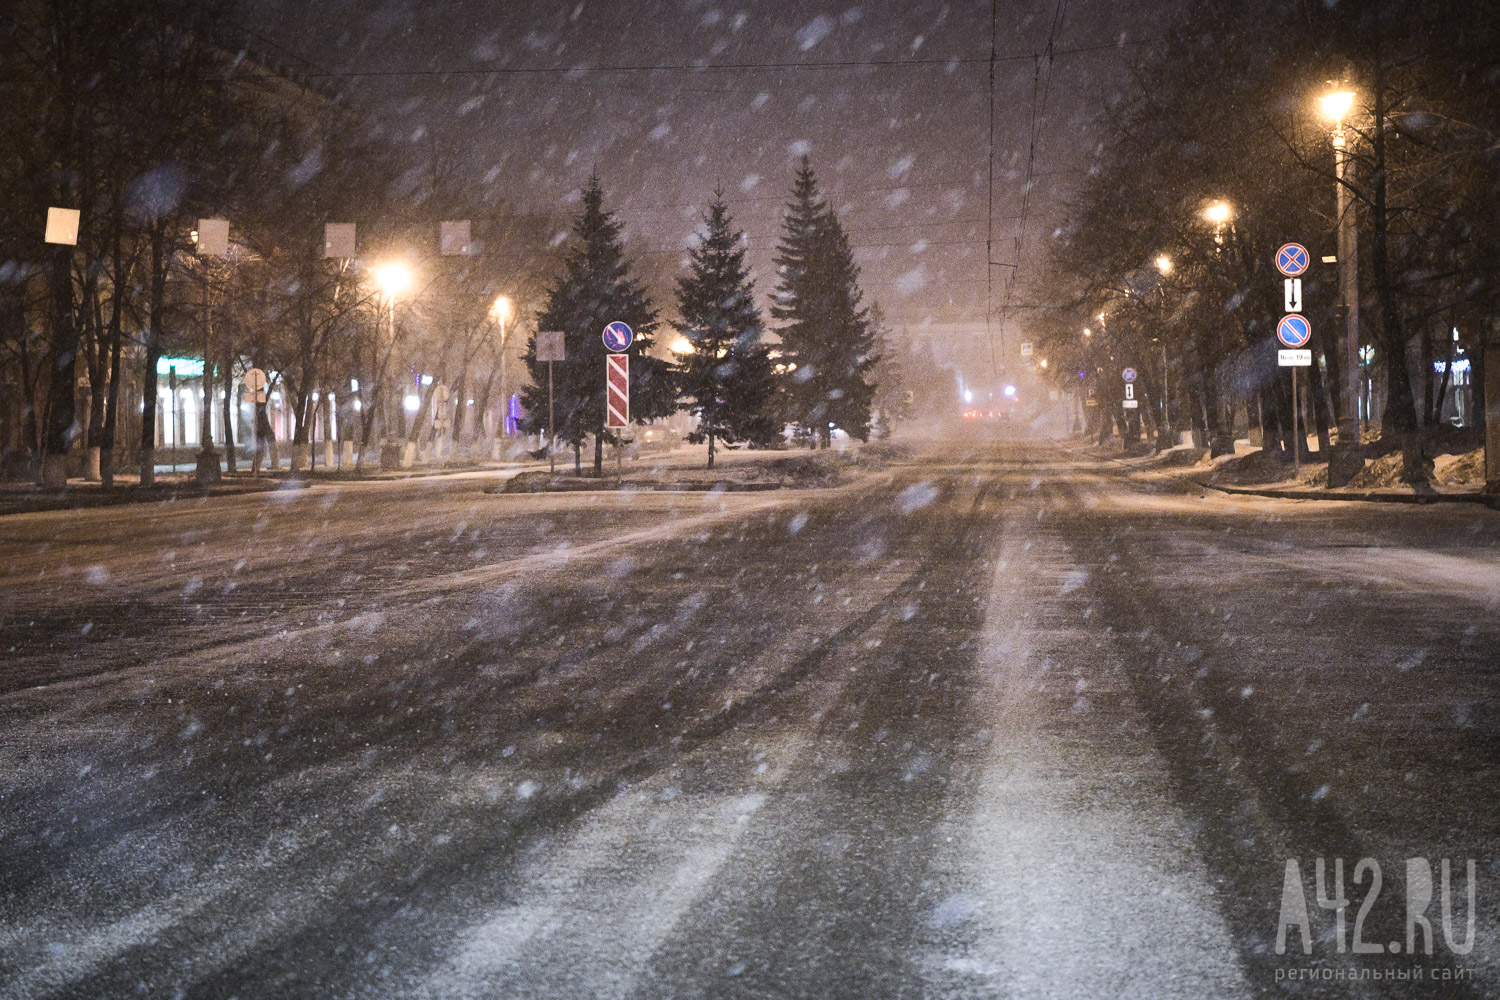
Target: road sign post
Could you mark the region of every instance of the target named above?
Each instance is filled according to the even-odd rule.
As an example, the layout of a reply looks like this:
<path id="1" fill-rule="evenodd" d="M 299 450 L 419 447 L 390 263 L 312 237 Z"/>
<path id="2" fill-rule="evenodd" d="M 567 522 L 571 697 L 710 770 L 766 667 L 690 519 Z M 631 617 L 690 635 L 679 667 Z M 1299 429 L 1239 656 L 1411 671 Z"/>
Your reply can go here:
<path id="1" fill-rule="evenodd" d="M 1308 268 L 1310 261 L 1310 255 L 1306 247 L 1298 243 L 1287 243 L 1278 250 L 1276 261 L 1277 268 L 1283 275 L 1289 278 L 1296 278 L 1303 274 Z"/>
<path id="2" fill-rule="evenodd" d="M 446 461 L 448 439 L 452 421 L 449 415 L 449 401 L 452 394 L 446 385 L 439 383 L 434 387 L 433 428 L 433 439 L 432 458 L 436 459 L 440 465 L 445 465 Z"/>
<path id="3" fill-rule="evenodd" d="M 622 321 L 615 321 L 606 325 L 602 334 L 603 343 L 607 350 L 613 353 L 619 353 L 627 351 L 633 342 L 634 336 L 633 331 L 630 326 Z"/>
<path id="4" fill-rule="evenodd" d="M 622 430 L 629 424 L 629 355 L 624 353 L 633 344 L 634 334 L 629 325 L 622 321 L 613 321 L 605 326 L 602 335 L 604 345 L 610 353 L 606 358 L 606 428 Z M 616 434 L 616 444 L 617 474 L 622 475 L 622 456 L 623 436 Z"/>
<path id="5" fill-rule="evenodd" d="M 539 331 L 536 338 L 536 357 L 539 362 L 546 361 L 548 366 L 548 399 L 549 405 L 548 436 L 549 474 L 555 473 L 555 415 L 553 391 L 553 362 L 565 360 L 565 337 L 563 331 Z"/>
<path id="6" fill-rule="evenodd" d="M 1292 446 L 1294 461 L 1294 476 L 1300 475 L 1300 454 L 1303 442 L 1301 437 L 1298 368 L 1311 365 L 1311 350 L 1304 347 L 1310 340 L 1311 334 L 1310 322 L 1294 311 L 1284 316 L 1277 326 L 1277 339 L 1289 349 L 1278 351 L 1278 366 L 1292 367 Z M 1301 308 L 1300 278 L 1287 280 L 1287 303 L 1292 304 L 1292 281 L 1296 282 L 1296 306 Z M 1278 267 L 1282 263 L 1278 256 Z"/>
<path id="7" fill-rule="evenodd" d="M 606 415 L 606 427 L 613 430 L 627 428 L 629 423 L 629 354 L 611 354 L 606 357 L 607 402 Z"/>

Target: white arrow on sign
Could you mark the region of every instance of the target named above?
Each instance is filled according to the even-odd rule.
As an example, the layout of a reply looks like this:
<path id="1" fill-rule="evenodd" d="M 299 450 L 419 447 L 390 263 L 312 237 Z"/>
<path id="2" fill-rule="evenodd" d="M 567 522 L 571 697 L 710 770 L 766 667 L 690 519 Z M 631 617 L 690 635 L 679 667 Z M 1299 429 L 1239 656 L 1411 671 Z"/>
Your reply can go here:
<path id="1" fill-rule="evenodd" d="M 1302 282 L 1300 278 L 1286 278 L 1284 281 L 1285 311 L 1289 313 L 1302 313 Z"/>

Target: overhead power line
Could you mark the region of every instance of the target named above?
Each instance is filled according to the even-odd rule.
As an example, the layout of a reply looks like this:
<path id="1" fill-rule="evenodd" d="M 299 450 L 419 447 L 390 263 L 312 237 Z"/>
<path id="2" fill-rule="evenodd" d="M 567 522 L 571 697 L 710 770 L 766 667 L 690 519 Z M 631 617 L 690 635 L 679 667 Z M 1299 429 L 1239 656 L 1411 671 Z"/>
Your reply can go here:
<path id="1" fill-rule="evenodd" d="M 792 72 L 861 69 L 898 69 L 989 65 L 995 62 L 1022 62 L 1036 59 L 1034 54 L 995 54 L 983 57 L 952 57 L 745 62 L 713 64 L 661 63 L 524 67 L 352 70 L 338 71 L 314 69 L 298 72 L 299 76 L 310 78 L 459 77 L 549 76 L 582 77 L 592 74 L 618 74 L 648 72 L 674 72 L 691 73 L 785 71 Z M 1055 57 L 1119 50 L 1153 43 L 1157 38 L 1116 41 L 1053 51 L 1051 55 Z"/>

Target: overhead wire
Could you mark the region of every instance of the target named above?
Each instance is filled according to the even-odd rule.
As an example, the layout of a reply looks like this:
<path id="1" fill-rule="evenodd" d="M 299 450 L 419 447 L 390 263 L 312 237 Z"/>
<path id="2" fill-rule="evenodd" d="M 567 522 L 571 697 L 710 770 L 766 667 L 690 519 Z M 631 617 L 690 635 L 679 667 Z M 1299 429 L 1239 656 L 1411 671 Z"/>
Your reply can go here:
<path id="1" fill-rule="evenodd" d="M 782 71 L 796 72 L 824 70 L 949 67 L 1035 60 L 1035 53 L 1029 55 L 1017 54 L 993 54 L 983 57 L 951 57 L 744 62 L 711 64 L 676 63 L 646 63 L 599 65 L 417 69 L 327 70 L 320 67 L 298 72 L 301 77 L 320 79 L 419 77 L 569 76 L 579 78 L 591 74 L 654 72 L 683 72 L 688 73 Z M 1115 41 L 1052 51 L 1053 57 L 1104 51 L 1152 43 L 1153 38 Z"/>
<path id="2" fill-rule="evenodd" d="M 1021 266 L 1031 202 L 1032 187 L 1037 177 L 1036 160 L 1040 118 L 1045 112 L 1045 107 L 1050 94 L 1052 71 L 1058 51 L 1057 43 L 1063 29 L 1068 0 L 1057 0 L 1045 47 L 1041 55 L 1036 57 L 1034 65 L 1027 162 L 1024 178 L 1020 215 L 1014 245 L 1014 259 L 1010 266 L 999 316 L 998 347 L 1001 356 L 1006 358 L 1006 326 Z M 986 271 L 992 272 L 994 264 L 992 260 Z"/>

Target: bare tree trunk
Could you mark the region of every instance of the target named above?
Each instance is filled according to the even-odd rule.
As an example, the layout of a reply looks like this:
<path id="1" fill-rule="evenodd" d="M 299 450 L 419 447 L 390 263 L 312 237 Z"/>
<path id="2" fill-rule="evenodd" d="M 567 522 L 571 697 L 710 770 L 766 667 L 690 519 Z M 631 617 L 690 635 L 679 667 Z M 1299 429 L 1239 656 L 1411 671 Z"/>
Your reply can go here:
<path id="1" fill-rule="evenodd" d="M 1372 231 L 1372 275 L 1381 315 L 1381 342 L 1385 352 L 1387 396 L 1382 422 L 1383 435 L 1402 441 L 1403 450 L 1403 482 L 1422 480 L 1420 451 L 1410 439 L 1416 429 L 1415 405 L 1406 356 L 1406 342 L 1398 288 L 1390 267 L 1388 185 L 1386 162 L 1387 131 L 1383 55 L 1377 52 L 1375 60 L 1374 117 L 1371 139 L 1374 162 L 1371 215 Z"/>
<path id="2" fill-rule="evenodd" d="M 53 248 L 49 267 L 50 314 L 52 343 L 49 367 L 48 404 L 40 484 L 51 489 L 65 489 L 67 476 L 67 454 L 76 435 L 76 386 L 74 369 L 79 343 L 78 331 L 73 314 L 72 287 L 72 247 L 62 245 Z"/>
<path id="3" fill-rule="evenodd" d="M 108 359 L 96 267 L 90 267 L 85 289 L 85 302 L 88 320 L 87 350 L 85 355 L 89 381 L 89 411 L 85 442 L 85 459 L 84 478 L 95 482 L 101 478 L 100 464 L 101 460 L 100 443 L 104 419 L 106 371 Z"/>
<path id="4" fill-rule="evenodd" d="M 142 396 L 142 416 L 140 458 L 140 482 L 142 486 L 154 485 L 156 418 L 158 387 L 157 363 L 162 355 L 161 326 L 164 320 L 167 258 L 165 224 L 158 219 L 152 222 L 150 233 L 150 282 L 148 308 L 148 321 L 145 337 L 146 349 Z"/>
<path id="5" fill-rule="evenodd" d="M 123 299 L 121 290 L 125 283 L 123 263 L 123 239 L 117 218 L 112 234 L 112 278 L 111 313 L 109 323 L 109 381 L 107 406 L 102 425 L 100 441 L 100 478 L 105 489 L 114 486 L 114 459 L 117 423 L 121 385 L 121 361 L 123 337 Z"/>
<path id="6" fill-rule="evenodd" d="M 226 470 L 228 474 L 236 473 L 235 434 L 235 416 L 237 409 L 234 404 L 233 396 L 232 353 L 226 349 L 222 381 L 224 388 L 224 394 L 222 406 L 222 416 Z"/>

